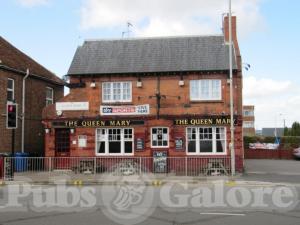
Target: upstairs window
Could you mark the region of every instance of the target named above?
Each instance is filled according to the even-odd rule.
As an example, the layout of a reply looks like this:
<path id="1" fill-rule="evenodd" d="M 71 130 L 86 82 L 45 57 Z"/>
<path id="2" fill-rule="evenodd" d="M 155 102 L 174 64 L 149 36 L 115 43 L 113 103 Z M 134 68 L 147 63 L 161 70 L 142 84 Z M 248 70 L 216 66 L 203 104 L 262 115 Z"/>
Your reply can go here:
<path id="1" fill-rule="evenodd" d="M 131 102 L 132 98 L 132 83 L 130 82 L 104 82 L 102 85 L 102 98 L 103 102 Z"/>
<path id="2" fill-rule="evenodd" d="M 7 83 L 7 101 L 12 102 L 14 99 L 14 79 L 8 78 Z"/>
<path id="3" fill-rule="evenodd" d="M 52 104 L 53 104 L 53 89 L 49 87 L 46 87 L 46 106 Z"/>
<path id="4" fill-rule="evenodd" d="M 252 110 L 244 110 L 244 116 L 254 116 L 254 111 Z"/>
<path id="5" fill-rule="evenodd" d="M 191 80 L 190 83 L 190 99 L 193 100 L 199 101 L 206 100 L 221 100 L 221 80 Z"/>

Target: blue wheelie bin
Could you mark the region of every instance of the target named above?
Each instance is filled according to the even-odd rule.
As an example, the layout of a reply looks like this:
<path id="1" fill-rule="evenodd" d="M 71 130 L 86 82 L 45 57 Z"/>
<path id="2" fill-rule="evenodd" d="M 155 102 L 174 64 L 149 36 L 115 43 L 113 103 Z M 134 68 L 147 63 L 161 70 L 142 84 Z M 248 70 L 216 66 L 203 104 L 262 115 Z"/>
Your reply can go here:
<path id="1" fill-rule="evenodd" d="M 28 161 L 27 157 L 30 155 L 27 153 L 15 153 L 15 172 L 22 172 L 27 171 L 28 165 Z"/>

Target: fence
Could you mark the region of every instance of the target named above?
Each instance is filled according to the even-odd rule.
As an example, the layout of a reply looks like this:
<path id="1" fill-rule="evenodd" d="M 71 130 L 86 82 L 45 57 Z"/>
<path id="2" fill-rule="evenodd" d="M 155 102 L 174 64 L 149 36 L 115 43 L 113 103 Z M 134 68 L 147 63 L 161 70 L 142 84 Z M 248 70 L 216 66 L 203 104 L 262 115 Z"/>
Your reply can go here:
<path id="1" fill-rule="evenodd" d="M 156 175 L 189 176 L 230 175 L 230 157 L 225 157 L 155 157 L 26 157 L 22 158 L 8 157 L 4 158 L 3 174 L 5 180 L 15 179 L 15 177 L 25 177 L 39 181 L 52 179 L 58 176 L 66 175 L 71 178 L 86 179 L 101 179 L 102 176 L 107 175 L 127 176 L 132 175 Z"/>
<path id="2" fill-rule="evenodd" d="M 293 149 L 282 149 L 280 148 L 278 149 L 273 150 L 269 149 L 245 149 L 245 159 L 294 159 L 293 153 Z"/>

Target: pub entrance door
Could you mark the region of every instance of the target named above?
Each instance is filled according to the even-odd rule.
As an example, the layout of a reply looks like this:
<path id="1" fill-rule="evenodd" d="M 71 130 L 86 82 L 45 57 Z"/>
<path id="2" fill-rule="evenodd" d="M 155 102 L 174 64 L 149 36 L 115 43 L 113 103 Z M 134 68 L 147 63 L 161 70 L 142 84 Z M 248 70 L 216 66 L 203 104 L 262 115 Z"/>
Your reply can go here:
<path id="1" fill-rule="evenodd" d="M 69 160 L 70 152 L 70 129 L 60 128 L 59 129 L 55 129 L 55 156 L 59 158 L 55 158 L 55 165 L 56 169 L 69 169 L 70 165 L 70 158 Z"/>

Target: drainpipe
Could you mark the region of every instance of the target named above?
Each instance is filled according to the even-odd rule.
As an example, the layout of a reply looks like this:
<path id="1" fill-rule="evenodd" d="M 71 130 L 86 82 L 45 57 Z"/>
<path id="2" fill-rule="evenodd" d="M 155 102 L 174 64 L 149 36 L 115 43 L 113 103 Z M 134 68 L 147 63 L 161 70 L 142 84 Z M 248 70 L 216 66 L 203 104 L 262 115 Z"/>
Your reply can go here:
<path id="1" fill-rule="evenodd" d="M 24 153 L 24 138 L 25 122 L 25 97 L 26 99 L 25 87 L 26 83 L 25 82 L 27 78 L 30 74 L 29 73 L 29 69 L 27 69 L 26 72 L 26 74 L 24 78 L 23 79 L 22 96 L 22 117 L 21 115 L 22 121 L 22 126 L 21 143 L 21 152 Z"/>

